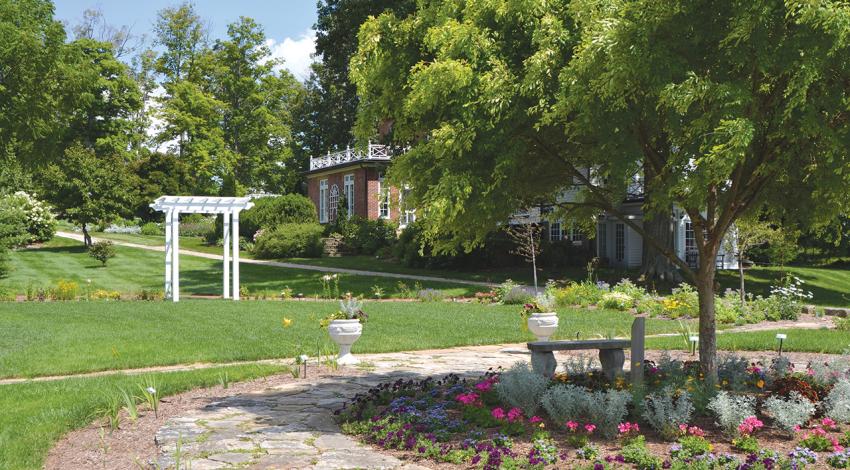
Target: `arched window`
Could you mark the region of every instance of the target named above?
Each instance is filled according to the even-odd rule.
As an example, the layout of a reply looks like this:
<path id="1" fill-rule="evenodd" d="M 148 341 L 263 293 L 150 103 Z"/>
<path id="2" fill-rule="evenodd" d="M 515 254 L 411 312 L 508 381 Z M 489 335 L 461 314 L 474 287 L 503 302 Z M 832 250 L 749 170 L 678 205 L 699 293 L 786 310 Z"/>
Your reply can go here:
<path id="1" fill-rule="evenodd" d="M 339 188 L 337 184 L 333 184 L 330 191 L 329 203 L 330 219 L 331 221 L 335 221 L 337 217 L 338 208 L 339 200 Z"/>

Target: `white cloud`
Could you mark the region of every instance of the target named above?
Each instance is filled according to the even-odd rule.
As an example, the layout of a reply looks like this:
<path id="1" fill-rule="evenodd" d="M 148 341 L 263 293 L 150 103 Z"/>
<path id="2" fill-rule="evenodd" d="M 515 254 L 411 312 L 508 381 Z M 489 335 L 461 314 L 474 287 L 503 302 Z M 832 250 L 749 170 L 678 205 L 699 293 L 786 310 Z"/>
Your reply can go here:
<path id="1" fill-rule="evenodd" d="M 316 32 L 313 30 L 308 30 L 299 37 L 295 39 L 288 37 L 280 42 L 271 38 L 267 39 L 266 44 L 271 51 L 272 58 L 284 60 L 283 67 L 290 71 L 297 79 L 303 82 L 309 77 L 310 69 L 310 64 L 314 61 L 312 56 L 315 52 L 315 46 Z"/>

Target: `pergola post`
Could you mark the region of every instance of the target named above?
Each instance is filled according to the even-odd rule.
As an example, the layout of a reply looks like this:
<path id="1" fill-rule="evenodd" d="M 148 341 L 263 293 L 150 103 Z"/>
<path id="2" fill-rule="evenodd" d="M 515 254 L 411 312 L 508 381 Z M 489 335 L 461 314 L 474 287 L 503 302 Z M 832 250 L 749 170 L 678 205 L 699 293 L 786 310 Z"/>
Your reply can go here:
<path id="1" fill-rule="evenodd" d="M 173 302 L 179 302 L 179 219 L 179 210 L 176 209 L 172 211 L 172 246 L 173 244 L 172 253 L 173 257 L 172 268 L 173 266 L 172 283 L 173 288 L 172 297 Z"/>
<path id="2" fill-rule="evenodd" d="M 230 213 L 226 211 L 223 215 L 223 292 L 223 298 L 226 299 L 230 298 L 230 258 L 229 254 L 230 248 Z"/>
<path id="3" fill-rule="evenodd" d="M 239 256 L 239 211 L 235 210 L 232 214 L 232 231 L 233 253 L 233 300 L 239 301 L 240 297 L 240 287 Z"/>
<path id="4" fill-rule="evenodd" d="M 172 252 L 173 248 L 172 243 L 172 210 L 167 210 L 165 217 L 165 277 L 164 294 L 166 299 L 171 299 L 173 291 L 172 280 Z"/>

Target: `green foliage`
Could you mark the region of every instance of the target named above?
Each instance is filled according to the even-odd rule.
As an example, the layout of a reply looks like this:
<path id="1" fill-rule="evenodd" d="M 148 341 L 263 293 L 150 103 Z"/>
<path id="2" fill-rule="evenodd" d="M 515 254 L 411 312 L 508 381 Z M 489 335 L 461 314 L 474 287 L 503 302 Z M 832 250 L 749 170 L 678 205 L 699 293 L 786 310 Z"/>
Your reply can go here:
<path id="1" fill-rule="evenodd" d="M 31 237 L 28 231 L 28 224 L 26 212 L 10 198 L 2 198 L 0 201 L 0 248 L 5 249 L 26 245 L 30 241 Z"/>
<path id="2" fill-rule="evenodd" d="M 589 226 L 601 211 L 607 211 L 640 233 L 644 229 L 618 210 L 636 174 L 645 173 L 645 212 L 667 217 L 673 204 L 684 210 L 696 226 L 699 258 L 713 260 L 729 228 L 738 218 L 766 206 L 773 219 L 804 227 L 821 225 L 848 209 L 844 189 L 850 179 L 845 137 L 850 131 L 845 115 L 850 77 L 848 39 L 842 26 L 850 22 L 850 11 L 836 3 L 783 2 L 775 0 L 682 3 L 674 0 L 643 0 L 600 5 L 594 0 L 500 0 L 471 4 L 460 0 L 420 3 L 411 15 L 383 14 L 370 19 L 359 29 L 359 48 L 351 61 L 351 80 L 357 85 L 360 102 L 356 133 L 361 140 L 380 137 L 411 149 L 394 160 L 389 178 L 410 185 L 409 203 L 429 209 L 425 232 L 442 249 L 479 245 L 490 231 L 532 200 L 558 205 L 566 180 L 580 183 L 575 200 L 556 208 L 556 214 Z M 714 269 L 694 270 L 669 251 L 667 257 L 700 285 L 705 296 L 714 284 Z M 644 243 L 665 246 L 669 233 L 662 236 L 644 236 Z M 714 330 L 714 311 L 701 311 L 706 330 Z M 704 344 L 700 351 L 713 355 L 714 344 Z"/>
<path id="3" fill-rule="evenodd" d="M 340 218 L 329 230 L 342 234 L 345 249 L 354 254 L 360 254 L 373 255 L 380 249 L 391 246 L 396 239 L 396 233 L 394 224 L 383 219 L 372 220 L 356 215 L 346 218 Z"/>
<path id="4" fill-rule="evenodd" d="M 555 290 L 556 303 L 560 306 L 571 306 L 575 305 L 588 306 L 598 303 L 601 299 L 604 291 L 595 283 L 588 281 L 572 282 L 563 288 Z"/>
<path id="5" fill-rule="evenodd" d="M 153 222 L 149 222 L 142 225 L 139 232 L 143 235 L 152 236 L 158 236 L 164 234 L 164 227 L 157 223 Z"/>
<path id="6" fill-rule="evenodd" d="M 106 266 L 108 260 L 116 256 L 116 250 L 113 242 L 108 240 L 103 240 L 94 243 L 88 248 L 89 256 L 101 262 L 102 266 Z"/>
<path id="7" fill-rule="evenodd" d="M 255 241 L 254 253 L 258 258 L 265 259 L 297 257 L 316 257 L 321 256 L 323 248 L 321 241 L 323 230 L 320 224 L 310 223 L 283 223 L 269 230 L 262 231 Z"/>
<path id="8" fill-rule="evenodd" d="M 18 191 L 13 194 L 7 195 L 0 198 L 0 210 L 7 210 L 12 207 L 21 209 L 25 215 L 26 223 L 26 230 L 29 236 L 26 242 L 31 243 L 48 241 L 55 235 L 56 229 L 56 221 L 54 216 L 47 205 L 26 192 Z"/>
<path id="9" fill-rule="evenodd" d="M 283 196 L 257 198 L 253 200 L 254 207 L 240 213 L 240 235 L 249 239 L 253 239 L 261 229 L 271 229 L 281 224 L 296 223 L 318 223 L 318 218 L 315 206 L 309 198 L 298 194 L 288 194 Z M 219 217 L 216 222 L 216 233 L 220 233 L 223 229 L 223 220 Z"/>
<path id="10" fill-rule="evenodd" d="M 64 158 L 48 167 L 43 176 L 45 183 L 45 194 L 61 214 L 70 221 L 81 226 L 85 235 L 90 226 L 98 223 L 107 224 L 128 213 L 132 202 L 131 179 L 124 161 L 115 155 L 98 156 L 94 152 L 79 145 L 74 145 L 65 154 Z"/>
<path id="11" fill-rule="evenodd" d="M 632 440 L 622 448 L 620 453 L 623 457 L 625 462 L 633 464 L 638 470 L 656 470 L 662 468 L 662 462 L 660 458 L 654 456 L 651 451 L 647 448 L 644 436 L 640 435 Z"/>

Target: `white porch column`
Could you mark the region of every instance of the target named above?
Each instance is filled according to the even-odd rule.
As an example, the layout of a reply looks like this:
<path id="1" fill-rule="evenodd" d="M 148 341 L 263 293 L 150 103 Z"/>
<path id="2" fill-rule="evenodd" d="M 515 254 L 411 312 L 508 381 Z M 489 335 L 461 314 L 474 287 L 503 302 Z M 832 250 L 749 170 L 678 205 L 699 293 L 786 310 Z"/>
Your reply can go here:
<path id="1" fill-rule="evenodd" d="M 164 294 L 166 299 L 172 298 L 173 289 L 172 282 L 172 252 L 173 248 L 172 241 L 172 210 L 167 210 L 165 216 L 165 273 Z"/>
<path id="2" fill-rule="evenodd" d="M 172 295 L 172 299 L 175 303 L 179 301 L 179 210 L 172 210 L 172 246 L 173 244 L 172 253 L 173 257 L 172 268 L 173 268 L 172 281 L 173 290 Z"/>
<path id="3" fill-rule="evenodd" d="M 239 211 L 235 210 L 232 214 L 232 223 L 233 265 L 233 300 L 237 301 L 240 299 L 239 258 Z"/>
<path id="4" fill-rule="evenodd" d="M 223 298 L 226 299 L 230 298 L 230 242 L 231 238 L 230 233 L 230 212 L 226 212 L 222 214 L 223 216 L 223 274 Z"/>

